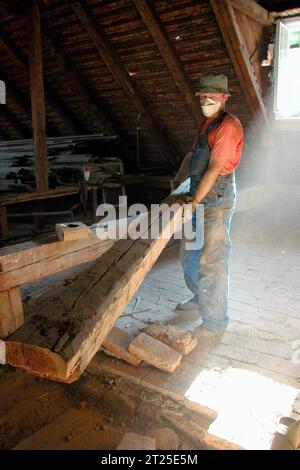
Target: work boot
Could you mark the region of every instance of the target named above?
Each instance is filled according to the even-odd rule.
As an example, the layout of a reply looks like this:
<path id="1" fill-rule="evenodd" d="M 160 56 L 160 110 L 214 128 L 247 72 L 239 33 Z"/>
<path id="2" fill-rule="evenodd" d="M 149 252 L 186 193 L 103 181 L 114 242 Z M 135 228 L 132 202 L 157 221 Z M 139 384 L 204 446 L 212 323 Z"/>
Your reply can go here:
<path id="1" fill-rule="evenodd" d="M 199 306 L 199 305 L 194 296 L 193 298 L 185 300 L 177 304 L 176 309 L 174 310 L 186 311 L 197 310 L 198 312 Z"/>

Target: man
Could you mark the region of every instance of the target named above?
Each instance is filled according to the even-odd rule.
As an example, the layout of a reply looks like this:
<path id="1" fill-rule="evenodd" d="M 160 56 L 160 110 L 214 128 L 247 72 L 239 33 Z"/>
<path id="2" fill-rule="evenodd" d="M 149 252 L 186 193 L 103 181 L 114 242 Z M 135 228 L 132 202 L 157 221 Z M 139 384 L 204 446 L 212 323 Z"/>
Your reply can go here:
<path id="1" fill-rule="evenodd" d="M 208 335 L 223 332 L 229 322 L 228 311 L 229 260 L 231 244 L 230 237 L 230 226 L 236 198 L 235 177 L 234 172 L 238 165 L 241 157 L 243 140 L 243 131 L 240 121 L 235 117 L 225 112 L 225 105 L 229 97 L 227 76 L 221 75 L 210 75 L 201 77 L 196 95 L 199 96 L 201 109 L 205 119 L 195 140 L 193 148 L 186 156 L 175 178 L 175 182 L 181 182 L 189 176 L 191 180 L 190 193 L 187 201 L 193 204 L 194 209 L 198 203 L 204 204 L 204 244 L 200 250 L 187 249 L 185 239 L 182 240 L 180 254 L 186 283 L 194 296 L 178 305 L 177 309 L 182 316 L 188 315 L 192 309 L 202 316 L 203 322 L 200 329 L 204 335 Z M 193 217 L 193 226 L 197 224 L 195 211 Z"/>

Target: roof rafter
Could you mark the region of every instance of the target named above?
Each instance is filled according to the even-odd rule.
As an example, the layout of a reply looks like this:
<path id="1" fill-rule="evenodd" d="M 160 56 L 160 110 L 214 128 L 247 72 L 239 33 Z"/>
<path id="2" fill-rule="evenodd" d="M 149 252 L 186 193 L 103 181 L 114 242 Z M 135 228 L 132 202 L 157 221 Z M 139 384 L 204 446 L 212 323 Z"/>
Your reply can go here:
<path id="1" fill-rule="evenodd" d="M 197 126 L 197 128 L 202 120 L 202 117 L 198 101 L 195 96 L 192 86 L 177 55 L 175 48 L 169 39 L 164 27 L 153 8 L 147 0 L 133 0 L 134 3 L 142 19 L 150 33 L 163 58 L 166 65 L 182 95 L 186 103 L 188 110 L 194 119 Z"/>
<path id="2" fill-rule="evenodd" d="M 152 132 L 163 154 L 173 168 L 177 166 L 176 158 L 172 150 L 173 145 L 169 144 L 168 140 L 162 133 L 158 124 L 148 107 L 148 104 L 143 96 L 136 83 L 129 74 L 126 68 L 122 62 L 117 52 L 98 23 L 96 23 L 89 13 L 79 0 L 71 3 L 73 9 L 78 18 L 81 22 L 100 55 L 112 73 L 134 105 L 138 112 L 142 114 L 148 127 Z"/>
<path id="3" fill-rule="evenodd" d="M 265 124 L 268 124 L 268 117 L 258 82 L 247 52 L 247 48 L 232 5 L 230 0 L 209 0 L 214 12 L 229 54 L 231 58 L 236 74 L 238 78 L 249 109 L 253 118 L 258 119 L 262 117 Z"/>

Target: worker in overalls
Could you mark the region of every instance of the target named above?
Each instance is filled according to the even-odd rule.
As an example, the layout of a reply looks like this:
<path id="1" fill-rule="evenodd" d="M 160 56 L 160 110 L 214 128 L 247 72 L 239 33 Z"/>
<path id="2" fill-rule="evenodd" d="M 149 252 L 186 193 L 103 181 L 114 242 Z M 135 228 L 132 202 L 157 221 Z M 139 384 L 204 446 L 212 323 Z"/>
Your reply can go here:
<path id="1" fill-rule="evenodd" d="M 231 244 L 230 235 L 230 227 L 236 199 L 235 172 L 241 158 L 243 139 L 243 131 L 240 121 L 234 116 L 225 112 L 225 104 L 229 97 L 227 76 L 222 75 L 201 76 L 199 83 L 199 88 L 196 94 L 199 98 L 202 112 L 205 118 L 196 138 L 192 149 L 186 156 L 175 178 L 176 183 L 182 182 L 190 175 L 190 194 L 187 199 L 194 207 L 201 202 L 204 206 L 204 241 L 201 249 L 186 249 L 186 239 L 182 238 L 180 254 L 186 284 L 194 296 L 177 305 L 177 316 L 192 317 L 195 312 L 202 317 L 203 322 L 200 328 L 202 334 L 209 336 L 224 331 L 229 321 L 228 310 L 229 264 Z M 193 226 L 197 226 L 196 212 L 193 214 Z"/>

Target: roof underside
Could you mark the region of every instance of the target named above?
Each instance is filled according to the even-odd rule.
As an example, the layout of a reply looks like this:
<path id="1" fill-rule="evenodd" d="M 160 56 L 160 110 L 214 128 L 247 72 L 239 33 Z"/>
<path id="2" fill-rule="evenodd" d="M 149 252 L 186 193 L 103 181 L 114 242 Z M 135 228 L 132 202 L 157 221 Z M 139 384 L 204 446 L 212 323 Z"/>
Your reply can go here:
<path id="1" fill-rule="evenodd" d="M 43 49 L 48 136 L 58 136 L 75 134 L 112 133 L 112 129 L 125 136 L 133 149 L 135 148 L 137 120 L 139 113 L 102 58 L 73 9 L 69 1 L 50 0 L 42 2 L 41 12 L 43 35 L 46 40 Z M 129 74 L 136 84 L 156 121 L 167 137 L 177 156 L 181 159 L 191 145 L 195 130 L 195 122 L 187 107 L 186 102 L 180 92 L 148 30 L 131 0 L 106 1 L 84 0 L 91 16 L 103 29 L 108 39 L 116 50 Z M 209 1 L 174 0 L 170 1 L 161 0 L 152 2 L 156 12 L 174 47 L 194 91 L 200 74 L 215 73 L 224 73 L 228 76 L 230 89 L 233 94 L 228 107 L 229 112 L 236 113 L 245 125 L 250 121 L 250 115 L 212 10 Z M 0 107 L 0 139 L 14 139 L 31 137 L 30 98 L 27 59 L 27 19 L 7 14 L 0 22 L 0 76 L 7 84 L 7 105 Z M 141 121 L 141 152 L 144 164 L 160 164 L 163 158 L 155 137 L 148 129 L 142 116 Z M 55 47 L 62 54 L 66 64 L 81 82 L 82 87 L 72 80 L 54 51 Z M 94 106 L 87 100 L 84 91 L 95 97 Z M 95 112 L 95 103 L 101 112 Z M 100 116 L 103 111 L 105 119 Z"/>

